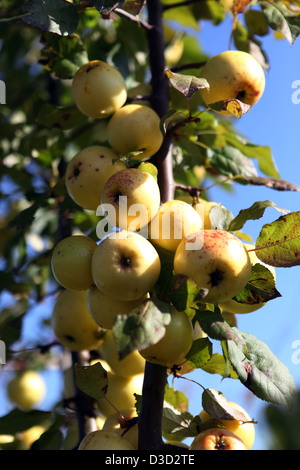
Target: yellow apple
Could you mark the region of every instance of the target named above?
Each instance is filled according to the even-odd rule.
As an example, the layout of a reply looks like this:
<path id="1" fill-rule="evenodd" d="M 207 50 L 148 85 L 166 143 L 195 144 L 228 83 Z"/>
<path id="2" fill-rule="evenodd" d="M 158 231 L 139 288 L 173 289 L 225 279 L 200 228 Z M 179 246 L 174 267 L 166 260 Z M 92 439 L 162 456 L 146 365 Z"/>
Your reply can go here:
<path id="1" fill-rule="evenodd" d="M 198 287 L 206 290 L 206 294 L 202 301 L 206 303 L 216 303 L 230 299 L 245 287 L 251 275 L 251 263 L 249 255 L 243 243 L 233 234 L 224 230 L 203 230 L 189 236 L 185 239 L 181 241 L 175 253 L 174 260 L 174 270 L 176 274 L 182 274 L 190 278 L 196 283 Z"/>
<path id="2" fill-rule="evenodd" d="M 112 451 L 120 450 L 118 451 L 134 450 L 134 447 L 125 439 L 115 433 L 108 431 L 101 430 L 97 430 L 91 432 L 84 437 L 80 443 L 78 450 L 85 450 L 89 451 L 96 450 L 109 451 L 114 450 Z"/>
<path id="3" fill-rule="evenodd" d="M 247 450 L 246 446 L 241 439 L 231 432 L 226 429 L 218 428 L 212 428 L 203 431 L 196 436 L 189 449 L 192 451 L 203 450 Z"/>
<path id="4" fill-rule="evenodd" d="M 220 303 L 220 307 L 228 312 L 235 314 L 245 314 L 253 312 L 263 307 L 267 303 L 261 302 L 255 304 L 251 304 L 241 303 L 233 299 L 230 299 L 225 302 Z M 276 272 L 274 267 L 264 263 L 256 256 L 255 251 L 250 251 L 255 249 L 255 246 L 250 244 L 245 244 L 245 246 L 248 251 L 252 266 L 258 263 L 266 267 L 270 270 L 276 280 Z"/>
<path id="5" fill-rule="evenodd" d="M 160 205 L 160 190 L 157 182 L 153 176 L 148 172 L 137 168 L 128 168 L 120 171 L 111 176 L 106 182 L 102 190 L 101 199 L 102 206 L 107 215 L 106 216 L 107 220 L 113 225 L 126 230 L 136 231 L 147 225 L 151 219 L 155 216 L 159 209 Z"/>
<path id="6" fill-rule="evenodd" d="M 29 411 L 40 404 L 44 398 L 46 394 L 46 384 L 44 380 L 41 375 L 37 372 L 33 370 L 25 370 L 21 372 L 18 372 L 12 380 L 8 384 L 7 391 L 8 397 L 11 402 L 15 404 L 21 409 L 25 411 Z"/>
<path id="7" fill-rule="evenodd" d="M 125 315 L 130 313 L 136 308 L 140 306 L 143 301 L 147 298 L 147 295 L 135 300 L 129 301 L 124 301 L 116 299 L 115 297 L 106 295 L 96 287 L 94 285 L 88 292 L 87 301 L 88 309 L 90 314 L 94 320 L 98 325 L 104 329 L 112 329 L 115 318 L 119 315 Z"/>
<path id="8" fill-rule="evenodd" d="M 167 367 L 171 368 L 175 364 L 180 364 L 185 361 L 185 356 L 191 348 L 193 340 L 193 327 L 190 319 L 185 312 L 177 311 L 176 309 L 172 309 L 170 323 L 165 326 L 165 334 L 161 340 L 154 344 L 140 351 L 141 356 L 145 358 L 147 361 Z"/>
<path id="9" fill-rule="evenodd" d="M 124 162 L 118 161 L 119 157 L 113 150 L 107 147 L 99 145 L 91 145 L 80 150 L 71 160 L 67 166 L 65 178 L 65 182 L 68 193 L 75 203 L 87 210 L 96 210 L 101 202 L 101 193 L 104 185 L 108 178 L 125 167 Z"/>
<path id="10" fill-rule="evenodd" d="M 51 319 L 51 326 L 56 337 L 62 346 L 72 351 L 90 350 L 95 348 L 103 341 L 101 333 L 101 329 L 93 320 L 88 310 L 87 303 L 87 291 L 78 291 L 64 290 L 59 295 L 54 306 Z"/>
<path id="11" fill-rule="evenodd" d="M 203 228 L 206 229 L 212 229 L 210 217 L 210 213 L 211 209 L 218 203 L 211 201 L 207 201 L 201 198 L 199 198 L 194 204 L 193 206 L 200 216 L 203 222 Z"/>
<path id="12" fill-rule="evenodd" d="M 123 301 L 130 301 L 142 298 L 150 291 L 157 281 L 160 273 L 161 267 L 160 259 L 158 253 L 149 241 L 136 232 L 124 231 L 114 233 L 102 241 L 95 250 L 92 259 L 92 274 L 94 282 L 98 289 L 107 295 Z"/>
<path id="13" fill-rule="evenodd" d="M 134 408 L 136 403 L 136 399 L 134 394 L 141 395 L 142 391 L 144 374 L 139 374 L 129 378 L 121 377 L 111 372 L 107 372 L 108 384 L 106 395 L 108 400 L 104 397 L 96 401 L 97 403 L 98 409 L 102 416 L 107 419 L 112 414 L 125 408 Z"/>
<path id="14" fill-rule="evenodd" d="M 201 89 L 200 91 L 202 98 L 207 105 L 219 101 L 233 99 L 237 99 L 246 104 L 253 106 L 262 96 L 265 86 L 265 77 L 264 70 L 256 59 L 247 52 L 235 50 L 227 50 L 211 58 L 204 66 L 200 74 L 201 78 L 205 78 L 211 87 Z M 221 114 L 230 114 L 229 111 L 221 111 Z"/>
<path id="15" fill-rule="evenodd" d="M 175 252 L 181 240 L 191 234 L 197 232 L 203 228 L 202 220 L 198 213 L 191 205 L 184 201 L 175 199 L 166 202 L 160 207 L 158 212 L 155 217 L 151 220 L 148 230 L 150 240 L 156 245 L 170 252 Z"/>
<path id="16" fill-rule="evenodd" d="M 57 282 L 64 287 L 71 290 L 88 290 L 93 284 L 91 269 L 91 262 L 93 253 L 97 245 L 95 241 L 86 236 L 74 235 L 61 240 L 55 247 L 52 254 L 51 263 L 52 272 Z"/>
<path id="17" fill-rule="evenodd" d="M 129 104 L 124 106 L 114 113 L 109 122 L 107 128 L 108 139 L 115 152 L 121 156 L 125 156 L 142 161 L 147 160 L 157 152 L 161 146 L 163 141 L 163 135 L 160 128 L 160 119 L 156 112 L 148 106 L 137 104 Z"/>
<path id="18" fill-rule="evenodd" d="M 106 419 L 103 426 L 102 430 L 113 432 L 120 436 L 124 437 L 134 448 L 136 451 L 138 448 L 138 424 L 137 422 L 131 426 L 127 424 L 132 418 L 137 418 L 137 412 L 135 408 L 126 408 L 112 414 Z"/>
<path id="19" fill-rule="evenodd" d="M 226 419 L 216 421 L 219 425 L 233 433 L 244 442 L 245 445 L 248 450 L 252 449 L 255 439 L 255 426 L 250 416 L 241 406 L 234 402 L 228 400 L 228 404 L 237 411 L 242 413 L 244 415 L 247 422 L 240 421 L 235 419 L 225 420 Z M 207 422 L 211 420 L 212 426 L 214 428 L 214 420 L 212 420 L 206 411 L 202 410 L 199 416 L 202 422 Z"/>
<path id="20" fill-rule="evenodd" d="M 135 350 L 126 356 L 126 357 L 120 361 L 117 348 L 112 330 L 108 330 L 105 334 L 102 346 L 102 351 L 103 359 L 107 362 L 114 373 L 122 377 L 129 378 L 135 375 L 140 374 L 144 372 L 145 364 L 145 360 L 141 356 L 137 350 Z"/>
<path id="21" fill-rule="evenodd" d="M 127 98 L 127 94 L 125 80 L 119 71 L 114 67 L 100 60 L 93 60 L 80 67 L 73 77 L 72 86 L 72 93 L 75 104 L 82 113 L 88 117 L 101 119 L 111 115 L 124 105 Z"/>

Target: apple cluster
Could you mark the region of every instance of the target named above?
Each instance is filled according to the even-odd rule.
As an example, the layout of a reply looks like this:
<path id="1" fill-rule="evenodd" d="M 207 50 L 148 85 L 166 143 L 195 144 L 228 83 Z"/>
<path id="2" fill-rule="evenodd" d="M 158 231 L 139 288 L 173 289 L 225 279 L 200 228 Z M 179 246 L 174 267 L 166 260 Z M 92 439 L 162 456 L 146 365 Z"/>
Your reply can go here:
<path id="1" fill-rule="evenodd" d="M 194 340 L 204 334 L 199 326 L 193 326 L 191 319 L 185 311 L 178 311 L 172 305 L 171 320 L 165 327 L 164 337 L 157 342 L 120 360 L 112 331 L 116 317 L 130 313 L 156 294 L 155 287 L 160 277 L 163 260 L 161 254 L 167 252 L 172 259 L 173 273 L 191 279 L 202 291 L 201 302 L 219 305 L 226 313 L 247 313 L 261 307 L 263 303 L 250 306 L 236 302 L 234 298 L 246 285 L 250 278 L 253 264 L 259 262 L 247 246 L 231 231 L 213 229 L 209 213 L 216 203 L 200 199 L 191 203 L 181 199 L 174 199 L 162 203 L 155 170 L 147 160 L 159 150 L 163 141 L 159 118 L 149 105 L 137 103 L 126 104 L 127 92 L 124 78 L 115 68 L 101 61 L 91 61 L 80 68 L 74 76 L 72 87 L 75 104 L 83 114 L 92 119 L 108 119 L 107 135 L 110 146 L 92 145 L 79 151 L 68 164 L 65 179 L 68 195 L 85 210 L 100 210 L 102 218 L 97 230 L 100 242 L 82 234 L 74 234 L 62 240 L 54 247 L 51 263 L 54 278 L 63 289 L 56 301 L 52 316 L 52 328 L 61 345 L 72 351 L 96 349 L 107 364 L 109 381 L 107 395 L 109 400 L 100 400 L 98 405 L 103 418 L 112 421 L 111 427 L 105 425 L 81 444 L 82 449 L 94 448 L 98 436 L 125 450 L 124 441 L 116 443 L 113 437 L 116 425 L 120 430 L 133 415 L 134 406 L 133 393 L 141 393 L 145 360 L 170 368 L 179 364 L 185 373 L 191 370 L 186 365 L 186 357 Z M 237 63 L 243 66 L 245 60 L 250 68 L 247 74 L 258 75 L 258 69 L 243 56 L 238 58 L 229 52 L 208 63 L 202 72 L 210 84 L 209 94 L 202 97 L 208 104 L 225 99 L 230 92 L 224 88 L 224 77 L 216 81 L 215 75 L 221 64 L 227 79 Z M 244 445 L 235 428 L 224 426 L 226 439 L 236 439 L 241 449 Z M 256 89 L 247 102 L 252 105 L 262 94 L 264 77 L 262 73 Z M 124 421 L 111 417 L 113 409 L 109 401 L 118 409 L 124 409 Z M 245 100 L 247 95 L 244 89 L 238 91 L 234 97 Z M 193 449 L 202 448 L 204 439 L 198 438 L 193 445 Z M 137 448 L 136 428 L 135 435 L 128 445 Z M 104 226 L 109 228 L 108 232 L 100 231 Z M 217 93 L 221 87 L 226 95 Z M 220 437 L 218 428 L 214 439 Z"/>

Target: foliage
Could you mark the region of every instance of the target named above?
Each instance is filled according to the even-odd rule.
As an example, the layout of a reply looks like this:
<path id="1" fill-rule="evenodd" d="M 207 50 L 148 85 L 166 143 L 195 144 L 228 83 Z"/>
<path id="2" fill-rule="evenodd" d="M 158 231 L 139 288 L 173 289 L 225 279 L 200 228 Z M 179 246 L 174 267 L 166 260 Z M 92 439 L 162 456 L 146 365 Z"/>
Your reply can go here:
<path id="1" fill-rule="evenodd" d="M 151 9 L 151 2 L 99 0 L 95 1 L 40 0 L 12 1 L 5 0 L 1 2 L 0 39 L 0 78 L 6 83 L 7 99 L 0 109 L 1 201 L 1 260 L 0 285 L 3 298 L 8 300 L 0 315 L 0 332 L 7 349 L 7 360 L 18 366 L 44 368 L 50 360 L 56 361 L 53 333 L 46 320 L 40 342 L 32 345 L 23 344 L 22 323 L 33 307 L 45 305 L 50 311 L 59 288 L 53 278 L 50 265 L 52 249 L 63 234 L 79 232 L 97 240 L 96 229 L 99 217 L 75 204 L 67 193 L 64 181 L 65 166 L 79 149 L 92 144 L 108 145 L 105 132 L 106 120 L 92 120 L 82 115 L 73 103 L 70 84 L 77 69 L 89 60 L 100 59 L 116 67 L 124 76 L 128 89 L 151 79 L 147 34 L 150 27 L 147 21 L 147 6 Z M 276 191 L 300 191 L 296 185 L 281 179 L 270 148 L 248 141 L 237 133 L 232 122 L 204 108 L 198 90 L 208 85 L 201 77 L 201 68 L 207 59 L 193 33 L 204 20 L 217 25 L 230 14 L 233 26 L 231 40 L 235 48 L 252 53 L 266 69 L 269 65 L 267 55 L 263 48 L 263 38 L 271 29 L 284 36 L 292 45 L 300 32 L 299 3 L 279 0 L 254 2 L 235 0 L 230 10 L 218 1 L 185 2 L 162 0 L 163 16 L 170 37 L 165 33 L 165 47 L 172 45 L 179 34 L 183 48 L 179 58 L 165 69 L 169 90 L 169 110 L 160 120 L 165 133 L 171 135 L 174 143 L 172 156 L 176 195 L 187 194 L 204 196 L 207 185 L 218 184 L 226 190 L 235 185 L 265 186 Z M 164 330 L 169 302 L 188 313 L 193 322 L 197 320 L 208 337 L 195 340 L 187 358 L 189 365 L 207 373 L 238 380 L 258 397 L 273 404 L 290 405 L 295 395 L 294 381 L 287 369 L 260 340 L 232 326 L 225 320 L 219 307 L 198 302 L 204 295 L 191 280 L 172 274 L 172 260 L 167 253 L 160 253 L 164 260 L 160 279 L 154 288 L 160 303 L 150 303 L 126 317 L 117 318 L 114 327 L 121 357 L 159 340 Z M 289 213 L 268 199 L 242 209 L 235 218 L 226 211 L 216 212 L 215 226 L 240 234 L 247 221 L 262 219 L 267 208 L 272 207 L 281 214 L 273 223 L 263 225 L 255 244 L 258 258 L 269 265 L 281 267 L 299 266 L 300 232 L 300 212 Z M 0 419 L 0 433 L 16 435 L 35 424 L 46 421 L 50 425 L 36 448 L 62 448 L 60 427 L 65 421 L 65 412 L 61 403 L 50 413 L 13 411 Z M 166 387 L 163 417 L 163 436 L 176 435 L 177 440 L 195 436 L 200 429 L 199 419 L 188 412 L 188 400 Z M 256 265 L 248 284 L 238 300 L 250 303 L 275 300 L 280 294 L 268 269 Z M 77 367 L 78 388 L 95 398 L 105 395 L 106 375 L 99 365 Z M 209 411 L 217 409 L 219 420 L 226 409 L 219 394 L 209 389 L 203 392 L 203 407 Z M 226 104 L 239 120 L 249 108 L 237 100 Z M 270 422 L 277 412 L 281 421 L 287 422 L 285 415 L 269 407 Z M 221 342 L 222 354 L 214 353 L 213 340 Z M 203 170 L 203 178 L 197 177 L 199 168 Z M 17 358 L 13 352 L 17 347 L 21 351 Z M 220 103 L 215 103 L 212 109 L 220 110 Z M 137 397 L 137 408 L 140 413 L 140 397 Z M 36 348 L 33 354 L 28 347 Z"/>

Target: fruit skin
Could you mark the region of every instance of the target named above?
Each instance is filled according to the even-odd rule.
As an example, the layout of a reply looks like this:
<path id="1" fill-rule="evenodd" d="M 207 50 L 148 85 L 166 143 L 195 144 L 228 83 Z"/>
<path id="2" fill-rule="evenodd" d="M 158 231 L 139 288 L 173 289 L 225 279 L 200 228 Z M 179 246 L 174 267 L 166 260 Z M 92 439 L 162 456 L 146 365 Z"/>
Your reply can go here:
<path id="1" fill-rule="evenodd" d="M 64 287 L 71 290 L 88 290 L 93 285 L 93 281 L 91 271 L 91 261 L 93 253 L 97 245 L 95 241 L 86 236 L 77 235 L 73 235 L 62 240 L 56 245 L 53 251 L 51 261 L 51 266 L 54 277 L 59 284 Z"/>
<path id="2" fill-rule="evenodd" d="M 102 328 L 111 330 L 113 326 L 114 321 L 117 315 L 125 315 L 131 313 L 135 308 L 139 307 L 142 303 L 147 297 L 147 295 L 135 300 L 129 301 L 125 301 L 119 300 L 111 296 L 107 296 L 96 287 L 94 286 L 89 289 L 87 299 L 87 304 L 89 312 L 95 322 Z"/>
<path id="3" fill-rule="evenodd" d="M 127 104 L 113 114 L 107 126 L 107 133 L 110 145 L 120 156 L 128 156 L 133 159 L 141 161 L 147 160 L 157 152 L 161 146 L 163 141 L 163 136 L 160 127 L 160 119 L 156 112 L 148 106 L 137 104 Z M 136 154 L 131 156 L 131 153 Z"/>
<path id="4" fill-rule="evenodd" d="M 189 449 L 190 451 L 203 450 L 247 450 L 246 446 L 241 439 L 231 432 L 226 429 L 218 428 L 211 428 L 201 432 L 196 436 Z"/>
<path id="5" fill-rule="evenodd" d="M 97 347 L 103 340 L 101 336 L 101 329 L 94 321 L 89 313 L 87 305 L 87 291 L 78 291 L 64 290 L 59 295 L 54 306 L 51 319 L 51 325 L 54 333 L 60 344 L 71 351 L 91 350 Z"/>
<path id="6" fill-rule="evenodd" d="M 106 450 L 104 451 L 115 450 L 125 451 L 128 450 L 134 450 L 134 447 L 125 439 L 115 433 L 108 431 L 101 430 L 97 430 L 91 432 L 85 436 L 82 440 L 79 445 L 78 450 L 89 450 L 87 451 L 96 450 Z"/>
<path id="7" fill-rule="evenodd" d="M 160 207 L 158 212 L 155 217 L 151 220 L 148 230 L 150 240 L 156 245 L 170 252 L 175 252 L 181 240 L 192 233 L 194 233 L 202 229 L 203 227 L 202 219 L 193 207 L 189 204 L 181 200 L 171 200 L 166 202 Z"/>
<path id="8" fill-rule="evenodd" d="M 92 274 L 95 285 L 106 295 L 125 301 L 130 301 L 138 299 L 147 294 L 157 281 L 160 273 L 161 265 L 158 253 L 149 241 L 136 232 L 124 231 L 114 233 L 102 241 L 95 250 L 92 259 Z"/>
<path id="9" fill-rule="evenodd" d="M 222 230 L 203 230 L 189 236 L 180 243 L 175 253 L 174 260 L 174 270 L 176 274 L 182 274 L 190 278 L 196 283 L 199 288 L 207 289 L 207 295 L 201 300 L 206 303 L 216 303 L 230 299 L 246 286 L 251 274 L 251 262 L 247 251 L 244 245 L 236 236 L 229 232 Z M 191 250 L 191 243 L 196 247 Z"/>
<path id="10" fill-rule="evenodd" d="M 114 338 L 113 332 L 110 330 L 105 333 L 104 339 L 102 345 L 102 352 L 103 358 L 108 364 L 115 374 L 119 375 L 120 377 L 129 378 L 135 375 L 139 374 L 144 373 L 145 361 L 138 352 L 139 351 L 135 350 L 129 354 L 122 360 L 119 359 L 117 347 Z"/>
<path id="11" fill-rule="evenodd" d="M 103 430 L 113 432 L 120 436 L 124 438 L 133 446 L 135 450 L 138 450 L 138 424 L 137 422 L 130 426 L 126 429 L 128 421 L 138 416 L 135 408 L 126 408 L 119 411 L 110 415 L 105 421 L 103 425 Z"/>
<path id="12" fill-rule="evenodd" d="M 233 299 L 231 299 L 224 302 L 220 303 L 220 307 L 231 313 L 236 314 L 245 314 L 253 312 L 263 307 L 267 302 L 262 302 L 255 304 L 250 304 L 242 303 L 238 302 Z M 246 249 L 247 248 L 252 265 L 259 263 L 266 267 L 270 270 L 276 280 L 276 272 L 274 267 L 264 263 L 256 256 L 255 251 L 250 251 L 256 247 L 250 244 L 245 244 Z"/>
<path id="13" fill-rule="evenodd" d="M 211 224 L 210 215 L 210 210 L 218 203 L 211 201 L 207 201 L 201 198 L 199 198 L 196 202 L 194 206 L 195 209 L 198 213 L 202 219 L 203 223 L 203 229 L 210 229 L 212 228 Z"/>
<path id="14" fill-rule="evenodd" d="M 115 413 L 116 409 L 119 410 L 126 408 L 134 408 L 136 403 L 135 392 L 138 396 L 142 394 L 142 390 L 144 374 L 139 374 L 129 378 L 125 378 L 108 371 L 107 373 L 108 381 L 108 385 L 106 395 L 109 401 L 107 401 L 105 397 L 97 400 L 98 409 L 102 416 L 107 419 L 112 413 Z M 108 402 L 110 401 L 115 407 L 115 408 Z"/>
<path id="15" fill-rule="evenodd" d="M 125 102 L 127 98 L 127 94 L 125 80 L 118 70 L 112 66 L 100 60 L 94 60 L 85 64 L 78 69 L 73 78 L 72 85 L 72 93 L 75 104 L 83 114 L 89 117 L 99 119 L 108 117 L 117 111 Z"/>
<path id="16" fill-rule="evenodd" d="M 244 103 L 253 106 L 262 96 L 265 86 L 265 77 L 263 69 L 256 59 L 245 51 L 229 50 L 221 53 L 211 58 L 204 66 L 200 74 L 201 78 L 205 78 L 208 82 L 211 88 L 200 90 L 201 96 L 207 105 L 219 101 L 231 99 L 238 99 Z M 230 115 L 229 111 L 220 111 L 221 114 Z"/>
<path id="17" fill-rule="evenodd" d="M 68 193 L 75 203 L 81 207 L 88 210 L 96 210 L 101 202 L 101 195 L 103 187 L 108 178 L 118 171 L 125 168 L 125 163 L 118 161 L 119 157 L 113 150 L 107 147 L 99 145 L 91 145 L 80 150 L 71 160 L 67 166 L 65 177 L 65 182 Z"/>
<path id="18" fill-rule="evenodd" d="M 202 422 L 206 422 L 211 420 L 213 428 L 214 426 L 214 422 L 233 433 L 243 441 L 247 449 L 251 450 L 254 444 L 255 438 L 255 426 L 251 419 L 249 415 L 241 406 L 234 402 L 228 400 L 228 404 L 233 408 L 244 415 L 248 422 L 242 423 L 244 422 L 235 419 L 231 420 L 220 420 L 216 421 L 212 420 L 206 411 L 203 409 L 199 415 Z"/>
<path id="19" fill-rule="evenodd" d="M 111 224 L 123 229 L 134 231 L 139 230 L 148 224 L 151 219 L 155 216 L 159 209 L 160 205 L 160 192 L 159 187 L 155 179 L 149 172 L 141 170 L 137 168 L 129 168 L 120 171 L 111 176 L 106 182 L 103 188 L 101 196 L 101 203 L 105 205 L 109 205 L 106 217 Z"/>
<path id="20" fill-rule="evenodd" d="M 34 407 L 38 406 L 44 398 L 46 394 L 46 385 L 41 375 L 37 372 L 33 370 L 24 370 L 24 371 L 17 373 L 15 377 L 8 383 L 7 392 L 9 400 L 14 403 L 20 408 L 25 411 L 30 411 Z"/>
<path id="21" fill-rule="evenodd" d="M 165 334 L 163 338 L 156 343 L 140 351 L 141 356 L 145 358 L 147 361 L 167 367 L 171 367 L 175 364 L 180 364 L 184 362 L 185 356 L 191 348 L 193 340 L 193 329 L 191 321 L 185 312 L 182 312 L 172 309 L 170 323 L 165 326 Z"/>

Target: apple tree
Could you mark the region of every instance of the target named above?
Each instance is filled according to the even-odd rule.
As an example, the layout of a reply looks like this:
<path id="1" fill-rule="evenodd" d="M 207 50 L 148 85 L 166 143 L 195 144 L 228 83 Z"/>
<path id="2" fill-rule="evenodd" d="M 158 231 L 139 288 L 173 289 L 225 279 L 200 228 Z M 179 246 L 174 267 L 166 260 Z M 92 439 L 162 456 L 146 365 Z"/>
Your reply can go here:
<path id="1" fill-rule="evenodd" d="M 27 371 L 41 371 L 54 366 L 64 373 L 65 387 L 59 402 L 50 410 L 40 410 L 37 402 L 24 409 L 26 383 L 19 393 L 10 393 L 14 408 L 0 418 L 0 435 L 11 435 L 12 439 L 0 445 L 4 448 L 77 449 L 84 438 L 100 428 L 112 413 L 122 414 L 120 409 L 134 407 L 134 414 L 123 417 L 123 439 L 136 429 L 135 449 L 161 451 L 178 442 L 194 438 L 207 429 L 227 428 L 240 435 L 233 423 L 255 426 L 245 411 L 232 406 L 230 399 L 214 388 L 198 389 L 207 418 L 188 408 L 188 397 L 169 385 L 169 379 L 187 377 L 190 371 L 237 381 L 264 402 L 290 408 L 296 399 L 296 386 L 289 370 L 258 337 L 238 329 L 237 314 L 253 312 L 281 295 L 276 288 L 276 268 L 294 268 L 300 264 L 300 212 L 287 212 L 268 200 L 261 200 L 233 215 L 230 209 L 208 200 L 208 190 L 217 187 L 234 190 L 235 186 L 267 187 L 275 191 L 300 191 L 299 186 L 281 179 L 269 147 L 254 144 L 241 137 L 234 126 L 237 119 L 243 119 L 260 98 L 268 84 L 268 59 L 263 47 L 263 36 L 272 30 L 284 36 L 292 45 L 300 31 L 299 4 L 290 1 L 204 0 L 47 0 L 1 1 L 0 48 L 1 255 L 1 293 L 3 306 L 0 317 L 1 344 L 6 349 L 1 371 L 2 383 Z M 151 283 L 135 297 L 129 294 L 143 283 L 143 269 L 130 278 L 133 259 L 124 249 L 121 268 L 116 263 L 110 234 L 117 232 L 101 210 L 102 186 L 125 172 L 141 174 L 135 201 L 157 206 L 155 211 L 174 200 L 192 227 L 191 217 L 201 221 L 202 226 L 190 231 L 213 237 L 213 246 L 204 257 L 211 259 L 219 252 L 228 261 L 204 282 L 207 266 L 194 261 L 203 248 L 185 262 L 174 259 L 178 253 L 169 240 L 162 245 L 143 236 L 142 227 L 149 227 L 149 220 L 126 238 L 132 240 L 131 252 L 147 270 Z M 230 16 L 233 32 L 219 45 L 220 53 L 229 45 L 229 58 L 209 57 L 202 52 L 200 39 L 193 34 L 204 20 L 216 26 Z M 105 202 L 115 202 L 117 196 L 134 197 L 124 179 L 122 187 L 105 185 Z M 261 219 L 261 233 L 253 241 L 244 228 L 247 221 Z M 33 341 L 27 340 L 24 329 L 33 310 L 38 312 L 33 323 L 38 333 Z M 137 360 L 133 375 L 143 378 L 135 388 L 129 376 L 124 377 L 130 356 Z M 237 267 L 237 285 L 229 275 L 229 285 L 236 288 L 225 296 L 223 278 Z M 279 212 L 273 223 L 264 224 L 264 213 L 270 206 Z M 25 431 L 44 426 L 30 444 L 25 444 Z M 115 346 L 110 372 L 103 362 Z M 109 301 L 102 289 L 109 276 L 111 285 Z M 82 184 L 72 190 L 71 183 L 81 172 Z M 115 273 L 125 271 L 126 287 Z M 134 122 L 130 111 L 143 109 Z M 100 148 L 104 166 L 97 168 Z M 212 288 L 218 288 L 222 295 L 211 296 Z M 213 351 L 217 341 L 223 353 Z M 103 309 L 99 321 L 95 312 Z M 235 86 L 237 76 L 243 83 Z M 131 401 L 124 397 L 129 390 Z"/>

